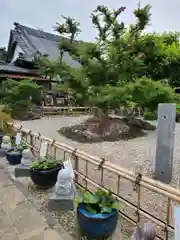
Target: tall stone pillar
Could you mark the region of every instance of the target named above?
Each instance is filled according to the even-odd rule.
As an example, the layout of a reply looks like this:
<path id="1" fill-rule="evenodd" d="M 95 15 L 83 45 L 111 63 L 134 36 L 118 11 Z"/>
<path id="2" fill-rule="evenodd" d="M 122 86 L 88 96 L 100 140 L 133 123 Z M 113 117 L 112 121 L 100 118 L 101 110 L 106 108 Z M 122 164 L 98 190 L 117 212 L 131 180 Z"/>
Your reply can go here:
<path id="1" fill-rule="evenodd" d="M 156 155 L 155 164 L 155 179 L 156 179 L 165 183 L 169 183 L 172 180 L 173 162 L 174 138 L 175 132 L 176 107 L 176 104 L 159 104 L 158 107 L 157 131 Z"/>

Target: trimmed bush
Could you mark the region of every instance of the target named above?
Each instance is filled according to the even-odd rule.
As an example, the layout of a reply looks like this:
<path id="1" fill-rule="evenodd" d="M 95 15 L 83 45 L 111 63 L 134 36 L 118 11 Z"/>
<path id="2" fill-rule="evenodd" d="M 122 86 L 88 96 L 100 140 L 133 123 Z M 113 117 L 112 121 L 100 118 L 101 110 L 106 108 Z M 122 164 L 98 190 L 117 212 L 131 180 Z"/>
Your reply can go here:
<path id="1" fill-rule="evenodd" d="M 144 120 L 156 120 L 157 118 L 155 113 L 153 112 L 149 112 L 148 111 L 144 112 L 144 113 L 143 117 L 144 115 Z"/>

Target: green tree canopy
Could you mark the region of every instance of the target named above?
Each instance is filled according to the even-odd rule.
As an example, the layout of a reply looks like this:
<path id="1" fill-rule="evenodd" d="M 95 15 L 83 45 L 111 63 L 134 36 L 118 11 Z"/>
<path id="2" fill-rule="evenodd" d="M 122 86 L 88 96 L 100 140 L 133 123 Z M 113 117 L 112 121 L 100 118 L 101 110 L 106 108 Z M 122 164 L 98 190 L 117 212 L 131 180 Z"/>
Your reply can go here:
<path id="1" fill-rule="evenodd" d="M 69 38 L 64 38 L 59 47 L 60 51 L 60 59 L 51 68 L 52 72 L 58 74 L 64 81 L 64 85 L 61 84 L 61 89 L 66 89 L 66 92 L 70 92 L 78 102 L 98 107 L 102 109 L 104 113 L 107 113 L 108 109 L 118 107 L 121 105 L 126 106 L 132 105 L 145 106 L 151 109 L 155 109 L 160 102 L 172 102 L 174 98 L 173 90 L 163 83 L 164 79 L 168 79 L 169 84 L 173 85 L 179 81 L 174 69 L 178 64 L 179 52 L 179 33 L 149 34 L 144 34 L 144 30 L 148 26 L 151 17 L 150 8 L 150 4 L 143 7 L 138 6 L 133 12 L 136 18 L 136 23 L 126 26 L 123 21 L 119 22 L 119 17 L 127 8 L 121 7 L 115 10 L 111 10 L 104 6 L 98 6 L 93 12 L 91 16 L 92 22 L 97 30 L 97 37 L 95 42 L 89 43 L 77 42 L 76 37 L 80 31 L 80 23 L 69 17 L 63 17 L 65 23 L 57 24 L 56 29 L 61 35 L 65 37 L 69 36 Z M 68 52 L 72 58 L 79 62 L 80 67 L 76 68 L 69 66 L 64 62 L 62 57 L 65 52 Z"/>
<path id="2" fill-rule="evenodd" d="M 7 80 L 1 84 L 1 92 L 0 94 L 2 102 L 11 110 L 13 116 L 20 113 L 23 114 L 23 112 L 27 110 L 31 105 L 37 103 L 35 102 L 41 101 L 42 97 L 41 91 L 41 87 L 39 86 L 35 83 L 29 80 L 17 81 L 15 81 L 11 79 Z"/>

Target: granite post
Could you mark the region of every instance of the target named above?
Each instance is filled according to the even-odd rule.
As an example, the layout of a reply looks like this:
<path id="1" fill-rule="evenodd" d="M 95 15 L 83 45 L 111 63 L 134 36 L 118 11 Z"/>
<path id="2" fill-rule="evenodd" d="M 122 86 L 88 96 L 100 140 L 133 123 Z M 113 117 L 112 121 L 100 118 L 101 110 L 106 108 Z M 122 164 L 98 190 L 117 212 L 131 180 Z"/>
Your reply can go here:
<path id="1" fill-rule="evenodd" d="M 173 163 L 174 138 L 175 132 L 175 128 L 176 108 L 176 104 L 159 104 L 158 106 L 158 110 L 157 131 L 157 139 L 156 148 L 155 169 L 155 179 L 161 181 L 165 183 L 170 183 L 172 179 Z"/>

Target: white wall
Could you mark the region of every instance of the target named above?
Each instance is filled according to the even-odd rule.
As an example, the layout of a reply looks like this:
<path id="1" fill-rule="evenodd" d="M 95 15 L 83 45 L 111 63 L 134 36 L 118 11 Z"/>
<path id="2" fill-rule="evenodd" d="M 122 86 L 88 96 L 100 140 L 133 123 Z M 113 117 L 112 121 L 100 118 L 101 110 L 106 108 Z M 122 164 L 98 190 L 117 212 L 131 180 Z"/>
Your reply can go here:
<path id="1" fill-rule="evenodd" d="M 17 44 L 14 52 L 14 55 L 11 62 L 13 62 L 19 57 L 19 53 L 23 53 L 22 49 L 21 49 Z"/>

